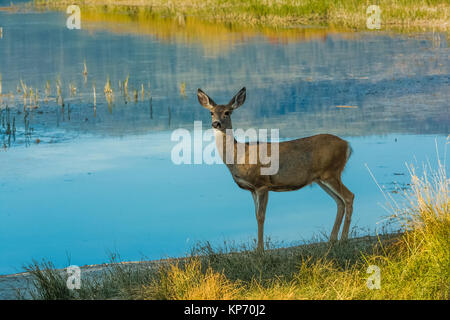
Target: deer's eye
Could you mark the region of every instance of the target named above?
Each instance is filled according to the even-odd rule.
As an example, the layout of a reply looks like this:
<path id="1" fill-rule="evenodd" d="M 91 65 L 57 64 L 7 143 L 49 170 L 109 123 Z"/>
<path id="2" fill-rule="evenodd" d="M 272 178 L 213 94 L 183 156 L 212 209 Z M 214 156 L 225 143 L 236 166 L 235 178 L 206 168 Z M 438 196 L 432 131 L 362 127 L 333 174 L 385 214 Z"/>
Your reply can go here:
<path id="1" fill-rule="evenodd" d="M 213 112 L 210 112 L 211 116 L 215 115 L 213 113 Z"/>
<path id="2" fill-rule="evenodd" d="M 227 110 L 224 114 L 225 116 L 229 116 L 230 114 L 229 110 L 228 112 Z"/>

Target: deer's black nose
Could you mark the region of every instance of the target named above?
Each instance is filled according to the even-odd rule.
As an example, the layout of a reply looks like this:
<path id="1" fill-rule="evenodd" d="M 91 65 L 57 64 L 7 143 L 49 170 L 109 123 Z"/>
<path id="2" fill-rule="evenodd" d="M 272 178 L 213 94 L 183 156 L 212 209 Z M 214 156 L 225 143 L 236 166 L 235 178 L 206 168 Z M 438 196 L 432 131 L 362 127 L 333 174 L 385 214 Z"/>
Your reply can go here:
<path id="1" fill-rule="evenodd" d="M 217 129 L 220 128 L 221 128 L 221 123 L 219 121 L 215 121 L 212 123 L 212 127 Z"/>

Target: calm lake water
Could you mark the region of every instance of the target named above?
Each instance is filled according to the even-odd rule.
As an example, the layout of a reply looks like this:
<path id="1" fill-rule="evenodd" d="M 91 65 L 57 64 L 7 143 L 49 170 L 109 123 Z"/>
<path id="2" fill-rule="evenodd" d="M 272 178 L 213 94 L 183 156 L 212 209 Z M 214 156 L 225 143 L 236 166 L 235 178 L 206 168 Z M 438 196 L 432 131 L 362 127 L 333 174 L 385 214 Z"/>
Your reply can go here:
<path id="1" fill-rule="evenodd" d="M 82 30 L 68 30 L 64 13 L 9 13 L 0 11 L 0 26 L 4 30 L 0 42 L 0 67 L 2 91 L 0 111 L 0 274 L 18 272 L 33 259 L 49 259 L 62 268 L 68 263 L 80 265 L 106 262 L 109 252 L 118 252 L 123 260 L 155 259 L 186 254 L 197 241 L 249 243 L 256 237 L 256 222 L 251 194 L 238 188 L 224 165 L 175 165 L 171 160 L 171 134 L 177 127 L 192 130 L 194 121 L 202 121 L 205 129 L 210 127 L 210 113 L 198 104 L 195 90 L 202 87 L 217 103 L 225 103 L 244 85 L 247 89 L 247 102 L 232 115 L 234 128 L 278 128 L 282 139 L 292 139 L 325 132 L 339 135 L 350 142 L 354 151 L 342 179 L 356 196 L 352 223 L 354 235 L 378 231 L 390 213 L 384 209 L 387 200 L 371 176 L 369 169 L 386 193 L 399 198 L 398 189 L 407 186 L 410 180 L 406 162 L 420 166 L 428 160 L 434 167 L 438 159 L 444 160 L 444 148 L 449 131 L 450 67 L 447 35 L 438 33 L 396 34 L 381 32 L 346 33 L 327 29 L 259 30 L 207 24 L 192 20 L 180 21 L 166 20 L 134 21 L 130 18 L 82 14 Z M 322 233 L 329 235 L 336 213 L 335 202 L 316 185 L 297 192 L 270 193 L 264 233 L 276 242 L 297 243 Z M 113 91 L 112 100 L 105 99 L 104 88 L 108 78 Z M 64 107 L 57 104 L 57 82 L 61 89 Z M 24 99 L 21 80 L 31 94 Z M 122 90 L 128 75 L 128 97 Z M 95 80 L 96 103 L 94 108 L 93 86 Z M 88 75 L 82 75 L 85 61 Z M 33 96 L 38 95 L 36 108 Z"/>

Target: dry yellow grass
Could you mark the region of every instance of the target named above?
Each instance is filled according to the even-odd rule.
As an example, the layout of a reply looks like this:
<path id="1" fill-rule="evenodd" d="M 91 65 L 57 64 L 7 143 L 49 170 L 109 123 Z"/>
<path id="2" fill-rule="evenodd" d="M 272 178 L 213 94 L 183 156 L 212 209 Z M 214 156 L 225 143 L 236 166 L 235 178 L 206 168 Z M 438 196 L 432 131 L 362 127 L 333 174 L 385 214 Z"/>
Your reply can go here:
<path id="1" fill-rule="evenodd" d="M 135 15 L 143 11 L 152 14 L 175 18 L 182 23 L 186 17 L 196 17 L 206 21 L 223 22 L 255 26 L 288 27 L 296 27 L 300 25 L 329 25 L 349 28 L 366 29 L 367 7 L 373 3 L 368 1 L 346 0 L 270 0 L 262 1 L 252 0 L 248 1 L 240 0 L 221 1 L 217 0 L 206 1 L 200 0 L 179 0 L 175 1 L 163 0 L 80 0 L 78 4 L 84 7 L 83 12 L 87 10 L 94 10 L 111 13 L 120 12 Z M 414 29 L 418 30 L 429 29 L 445 31 L 449 30 L 450 5 L 448 1 L 442 0 L 380 0 L 375 2 L 380 8 L 382 13 L 381 17 L 382 29 L 387 30 L 399 28 Z M 62 8 L 72 3 L 67 0 L 58 1 L 54 0 L 37 0 L 34 4 L 51 8 Z"/>
<path id="2" fill-rule="evenodd" d="M 202 272 L 201 262 L 197 259 L 191 259 L 182 270 L 178 264 L 169 266 L 169 269 L 160 269 L 160 280 L 143 287 L 142 294 L 142 298 L 180 300 L 228 300 L 233 299 L 238 296 L 240 290 L 239 286 L 229 280 L 221 273 L 213 271 L 210 267 L 204 272 Z"/>

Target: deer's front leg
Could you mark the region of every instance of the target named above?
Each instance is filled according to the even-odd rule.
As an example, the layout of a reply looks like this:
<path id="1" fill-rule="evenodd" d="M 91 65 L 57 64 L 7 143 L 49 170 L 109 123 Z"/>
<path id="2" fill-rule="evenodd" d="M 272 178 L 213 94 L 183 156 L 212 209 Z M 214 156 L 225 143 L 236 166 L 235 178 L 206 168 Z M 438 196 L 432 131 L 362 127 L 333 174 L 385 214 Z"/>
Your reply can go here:
<path id="1" fill-rule="evenodd" d="M 268 191 L 265 187 L 252 191 L 252 195 L 254 200 L 256 217 L 258 225 L 258 240 L 257 249 L 260 253 L 264 251 L 264 227 L 265 215 L 268 199 Z"/>

